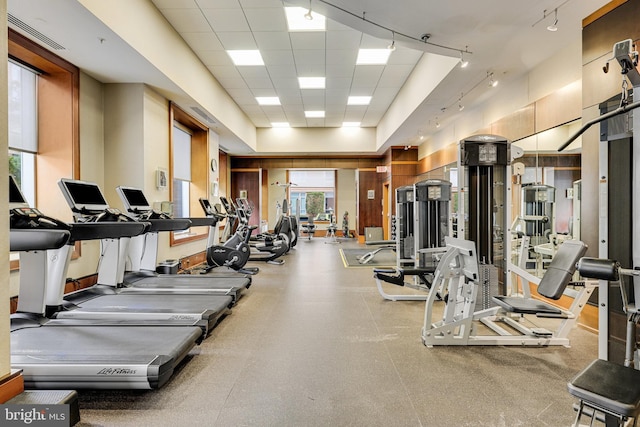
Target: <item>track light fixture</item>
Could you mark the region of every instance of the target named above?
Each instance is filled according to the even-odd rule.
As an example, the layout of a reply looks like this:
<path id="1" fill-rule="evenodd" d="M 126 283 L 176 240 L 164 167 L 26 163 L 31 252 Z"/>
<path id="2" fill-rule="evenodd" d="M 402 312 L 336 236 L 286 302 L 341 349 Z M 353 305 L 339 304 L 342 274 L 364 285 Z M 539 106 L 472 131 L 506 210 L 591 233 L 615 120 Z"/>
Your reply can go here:
<path id="1" fill-rule="evenodd" d="M 494 77 L 493 73 L 489 73 L 488 78 L 489 76 L 489 86 L 492 87 L 496 87 L 498 84 L 498 80 L 495 80 Z"/>
<path id="2" fill-rule="evenodd" d="M 313 20 L 312 9 L 311 4 L 311 0 L 309 0 L 309 8 L 307 12 L 304 16 L 305 19 L 309 20 Z"/>
<path id="3" fill-rule="evenodd" d="M 388 45 L 388 49 L 392 51 L 395 51 L 396 47 L 395 46 L 395 33 L 396 32 L 392 31 L 392 40 L 391 44 Z"/>
<path id="4" fill-rule="evenodd" d="M 469 61 L 464 59 L 464 51 L 460 51 L 460 68 L 465 68 L 469 65 Z"/>
<path id="5" fill-rule="evenodd" d="M 558 30 L 557 23 L 558 25 L 557 9 L 557 7 L 554 11 L 555 17 L 553 24 L 547 26 L 547 30 L 552 32 L 556 32 Z"/>

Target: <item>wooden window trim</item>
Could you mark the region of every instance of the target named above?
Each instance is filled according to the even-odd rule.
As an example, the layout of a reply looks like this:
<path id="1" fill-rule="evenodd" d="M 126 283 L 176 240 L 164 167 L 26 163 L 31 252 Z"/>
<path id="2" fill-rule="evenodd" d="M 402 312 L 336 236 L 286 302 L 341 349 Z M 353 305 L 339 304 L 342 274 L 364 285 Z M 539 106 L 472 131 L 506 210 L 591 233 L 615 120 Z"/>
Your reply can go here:
<path id="1" fill-rule="evenodd" d="M 191 216 L 198 216 L 193 214 L 201 209 L 198 199 L 201 197 L 207 197 L 209 176 L 208 172 L 209 158 L 209 128 L 185 112 L 174 103 L 171 102 L 169 108 L 170 115 L 169 120 L 170 143 L 169 146 L 169 173 L 170 177 L 169 182 L 169 192 L 173 196 L 173 132 L 174 122 L 178 123 L 182 126 L 188 128 L 192 133 L 191 162 L 190 208 Z M 205 227 L 195 227 L 190 230 L 195 234 L 187 237 L 176 238 L 174 232 L 170 232 L 170 246 L 175 246 L 201 240 L 206 239 L 208 231 Z"/>
<path id="2" fill-rule="evenodd" d="M 51 198 L 52 193 L 61 196 L 56 180 L 51 177 L 65 177 L 80 178 L 79 119 L 79 92 L 80 72 L 77 67 L 44 48 L 22 35 L 8 28 L 8 52 L 9 58 L 41 72 L 38 82 L 38 140 L 39 147 L 36 159 L 36 204 L 39 209 L 51 216 L 62 219 L 70 218 L 71 211 L 58 203 L 59 199 Z M 80 242 L 77 242 L 71 259 L 77 259 L 81 254 Z M 10 270 L 19 270 L 19 261 L 10 261 Z"/>

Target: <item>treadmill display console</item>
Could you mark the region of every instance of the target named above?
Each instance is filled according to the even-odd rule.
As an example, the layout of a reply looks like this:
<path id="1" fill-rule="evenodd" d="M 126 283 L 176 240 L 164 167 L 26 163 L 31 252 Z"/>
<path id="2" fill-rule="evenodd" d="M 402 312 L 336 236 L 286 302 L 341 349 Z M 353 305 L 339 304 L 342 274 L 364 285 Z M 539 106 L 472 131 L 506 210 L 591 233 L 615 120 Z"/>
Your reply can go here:
<path id="1" fill-rule="evenodd" d="M 120 187 L 122 193 L 129 205 L 130 209 L 146 210 L 151 209 L 148 201 L 142 191 L 134 188 Z"/>

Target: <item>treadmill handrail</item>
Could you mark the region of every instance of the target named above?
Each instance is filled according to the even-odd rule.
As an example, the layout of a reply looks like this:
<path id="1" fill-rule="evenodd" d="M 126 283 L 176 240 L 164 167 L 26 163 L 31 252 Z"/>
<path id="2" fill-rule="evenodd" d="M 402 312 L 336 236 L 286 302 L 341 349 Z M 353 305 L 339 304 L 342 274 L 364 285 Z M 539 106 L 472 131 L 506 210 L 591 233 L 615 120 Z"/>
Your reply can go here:
<path id="1" fill-rule="evenodd" d="M 217 223 L 217 219 L 213 217 L 190 217 L 189 220 L 191 221 L 191 225 L 194 227 L 205 226 L 212 226 L 216 224 Z"/>
<path id="2" fill-rule="evenodd" d="M 69 240 L 70 245 L 76 241 L 91 240 L 96 240 L 112 238 L 131 237 L 139 235 L 145 232 L 149 227 L 149 223 L 145 222 L 94 222 L 90 223 L 70 223 L 71 227 L 71 236 Z"/>
<path id="3" fill-rule="evenodd" d="M 10 251 L 29 251 L 55 249 L 62 247 L 67 243 L 70 237 L 70 232 L 67 230 L 43 229 L 10 229 Z"/>
<path id="4" fill-rule="evenodd" d="M 191 220 L 187 218 L 174 218 L 168 219 L 163 218 L 159 219 L 147 219 L 143 222 L 150 222 L 150 227 L 148 232 L 157 232 L 174 231 L 178 231 L 185 230 L 189 228 L 193 225 Z"/>

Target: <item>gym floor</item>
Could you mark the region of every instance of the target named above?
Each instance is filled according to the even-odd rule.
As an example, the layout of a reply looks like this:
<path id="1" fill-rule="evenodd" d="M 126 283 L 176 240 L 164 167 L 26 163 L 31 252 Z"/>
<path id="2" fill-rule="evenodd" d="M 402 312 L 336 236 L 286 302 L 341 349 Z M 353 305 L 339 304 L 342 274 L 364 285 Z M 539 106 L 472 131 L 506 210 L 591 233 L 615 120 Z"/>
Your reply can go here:
<path id="1" fill-rule="evenodd" d="M 261 268 L 252 286 L 233 311 L 193 353 L 165 387 L 152 391 L 80 391 L 81 426 L 345 426 L 570 426 L 575 416 L 572 406 L 575 400 L 567 391 L 566 382 L 597 356 L 597 335 L 580 328 L 571 332 L 572 347 L 525 348 L 515 347 L 448 347 L 426 348 L 420 338 L 425 302 L 392 302 L 383 300 L 377 292 L 371 268 L 344 268 L 338 249 L 362 247 L 352 239 L 336 244 L 325 244 L 325 238 L 309 240 L 301 240 L 282 266 L 253 263 Z"/>

